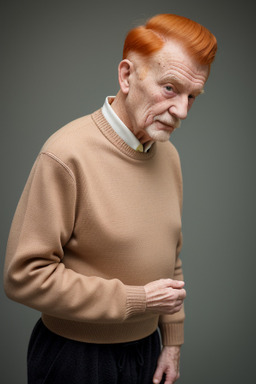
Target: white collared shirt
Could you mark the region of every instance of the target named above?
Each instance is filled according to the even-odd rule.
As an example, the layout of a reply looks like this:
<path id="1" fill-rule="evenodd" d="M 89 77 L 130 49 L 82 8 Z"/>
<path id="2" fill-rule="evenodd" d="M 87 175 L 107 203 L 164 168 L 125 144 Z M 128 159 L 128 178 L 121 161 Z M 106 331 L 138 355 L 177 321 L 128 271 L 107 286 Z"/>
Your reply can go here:
<path id="1" fill-rule="evenodd" d="M 108 122 L 114 130 L 122 139 L 127 144 L 132 148 L 137 151 L 142 152 L 147 152 L 150 148 L 153 143 L 154 142 L 149 142 L 144 148 L 143 146 L 137 138 L 131 131 L 122 121 L 117 115 L 112 108 L 109 103 L 108 98 L 112 99 L 115 98 L 111 96 L 107 96 L 105 100 L 104 104 L 102 108 L 102 112 L 104 116 Z"/>

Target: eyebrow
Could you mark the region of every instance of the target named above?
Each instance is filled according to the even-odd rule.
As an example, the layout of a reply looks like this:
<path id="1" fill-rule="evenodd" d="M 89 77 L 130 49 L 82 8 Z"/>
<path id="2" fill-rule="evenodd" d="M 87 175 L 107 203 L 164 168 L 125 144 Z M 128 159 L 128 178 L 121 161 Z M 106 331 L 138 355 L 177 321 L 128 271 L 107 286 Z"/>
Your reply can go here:
<path id="1" fill-rule="evenodd" d="M 164 81 L 169 81 L 174 82 L 180 86 L 183 87 L 184 85 L 182 81 L 180 79 L 173 75 L 169 75 L 165 77 L 161 80 Z M 196 90 L 192 93 L 195 94 L 197 96 L 204 93 L 204 89 L 202 88 L 197 90 Z"/>

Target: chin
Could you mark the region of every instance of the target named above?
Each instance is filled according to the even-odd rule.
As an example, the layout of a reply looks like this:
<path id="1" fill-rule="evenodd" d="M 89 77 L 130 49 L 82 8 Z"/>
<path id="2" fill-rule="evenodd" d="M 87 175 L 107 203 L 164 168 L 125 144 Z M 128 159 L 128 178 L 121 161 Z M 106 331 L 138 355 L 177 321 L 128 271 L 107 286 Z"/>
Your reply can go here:
<path id="1" fill-rule="evenodd" d="M 146 131 L 147 133 L 153 141 L 155 141 L 164 142 L 169 141 L 171 134 L 172 133 L 166 130 L 158 130 L 150 126 L 146 128 Z"/>

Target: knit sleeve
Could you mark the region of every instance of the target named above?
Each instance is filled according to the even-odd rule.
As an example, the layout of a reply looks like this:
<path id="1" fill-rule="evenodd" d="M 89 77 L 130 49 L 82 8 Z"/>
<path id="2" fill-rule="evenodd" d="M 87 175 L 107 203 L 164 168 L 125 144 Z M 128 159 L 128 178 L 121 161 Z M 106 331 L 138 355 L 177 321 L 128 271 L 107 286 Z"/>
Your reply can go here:
<path id="1" fill-rule="evenodd" d="M 68 320 L 80 321 L 119 322 L 136 313 L 143 313 L 145 309 L 145 292 L 143 287 L 127 287 L 118 279 L 107 280 L 96 276 L 86 276 L 66 267 L 63 262 L 64 248 L 72 235 L 75 223 L 77 194 L 76 189 L 76 181 L 74 175 L 68 166 L 53 155 L 48 153 L 41 153 L 38 158 L 32 170 L 18 205 L 11 228 L 7 248 L 4 275 L 4 285 L 7 296 L 12 299 L 49 315 Z"/>
<path id="2" fill-rule="evenodd" d="M 180 311 L 172 315 L 164 315 L 160 316 L 159 321 L 159 326 L 161 334 L 162 340 L 163 345 L 182 345 L 184 342 L 184 318 L 185 320 L 184 305 Z M 182 233 L 180 233 L 179 242 L 178 240 L 176 255 L 176 261 L 174 275 L 174 280 L 184 280 L 182 269 L 182 263 L 180 257 L 179 259 L 179 255 L 182 245 Z"/>

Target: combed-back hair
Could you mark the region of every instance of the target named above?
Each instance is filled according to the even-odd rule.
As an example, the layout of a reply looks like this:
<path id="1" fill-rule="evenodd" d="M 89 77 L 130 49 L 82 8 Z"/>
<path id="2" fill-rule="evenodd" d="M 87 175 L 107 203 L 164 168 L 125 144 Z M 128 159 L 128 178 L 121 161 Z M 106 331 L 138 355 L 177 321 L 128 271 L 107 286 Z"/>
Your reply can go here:
<path id="1" fill-rule="evenodd" d="M 123 59 L 127 58 L 129 52 L 135 52 L 139 53 L 145 57 L 147 57 L 160 50 L 169 39 L 174 39 L 182 43 L 187 51 L 198 62 L 203 65 L 208 65 L 210 66 L 214 59 L 217 49 L 217 41 L 215 37 L 208 29 L 196 22 L 185 17 L 172 14 L 160 14 L 149 19 L 145 25 L 136 27 L 130 30 L 127 35 L 124 43 L 123 54 Z"/>

